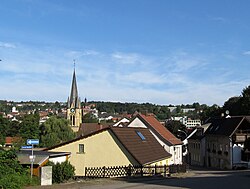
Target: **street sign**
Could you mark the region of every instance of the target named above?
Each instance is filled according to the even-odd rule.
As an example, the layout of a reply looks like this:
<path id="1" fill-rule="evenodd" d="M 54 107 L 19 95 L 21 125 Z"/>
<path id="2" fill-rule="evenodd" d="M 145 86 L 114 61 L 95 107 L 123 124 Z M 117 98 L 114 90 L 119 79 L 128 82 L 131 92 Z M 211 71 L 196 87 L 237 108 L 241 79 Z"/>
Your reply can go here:
<path id="1" fill-rule="evenodd" d="M 27 139 L 27 145 L 38 145 L 39 143 L 39 139 Z"/>
<path id="2" fill-rule="evenodd" d="M 31 149 L 33 147 L 31 146 L 21 146 L 22 149 Z"/>

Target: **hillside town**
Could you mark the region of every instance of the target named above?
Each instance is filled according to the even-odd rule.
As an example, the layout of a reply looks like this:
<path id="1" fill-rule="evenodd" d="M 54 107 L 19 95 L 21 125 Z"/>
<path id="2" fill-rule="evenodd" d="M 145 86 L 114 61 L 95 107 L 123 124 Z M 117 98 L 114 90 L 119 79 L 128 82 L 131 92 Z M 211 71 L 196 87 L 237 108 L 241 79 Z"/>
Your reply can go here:
<path id="1" fill-rule="evenodd" d="M 203 109 L 198 111 L 194 108 L 181 108 L 182 116 L 173 116 L 160 121 L 155 114 L 147 111 L 136 111 L 132 114 L 124 112 L 120 114 L 116 113 L 99 112 L 95 103 L 88 103 L 86 99 L 82 103 L 79 97 L 75 71 L 74 69 L 70 93 L 66 103 L 24 102 L 15 102 L 1 101 L 2 109 L 0 126 L 2 130 L 5 119 L 10 122 L 10 131 L 4 136 L 2 131 L 1 148 L 8 151 L 12 149 L 16 149 L 17 160 L 22 167 L 29 168 L 31 176 L 42 178 L 43 172 L 50 164 L 57 165 L 67 162 L 72 168 L 72 178 L 93 178 L 133 176 L 147 176 L 160 175 L 165 177 L 175 173 L 185 173 L 190 166 L 221 169 L 221 170 L 244 169 L 250 168 L 250 115 L 230 115 L 229 110 L 216 116 L 210 117 L 206 120 L 192 119 L 187 116 L 191 112 L 203 112 Z M 26 131 L 21 129 L 25 126 L 27 116 L 37 116 L 37 128 L 28 127 Z M 177 107 L 173 106 L 167 108 L 172 115 L 176 111 Z M 62 125 L 53 131 L 53 124 L 66 124 L 64 129 Z M 62 129 L 66 131 L 63 135 L 70 135 L 67 137 L 58 137 Z M 28 134 L 30 129 L 34 130 L 32 134 Z M 244 92 L 249 92 L 249 86 Z M 52 176 L 49 182 L 52 185 Z M 14 127 L 19 128 L 16 132 Z M 37 135 L 33 133 L 39 131 Z"/>
<path id="2" fill-rule="evenodd" d="M 244 0 L 239 1 L 215 0 L 204 1 L 192 0 L 184 1 L 154 0 L 1 0 L 0 6 L 0 189 L 218 189 L 250 189 L 250 60 L 250 10 L 250 1 Z"/>

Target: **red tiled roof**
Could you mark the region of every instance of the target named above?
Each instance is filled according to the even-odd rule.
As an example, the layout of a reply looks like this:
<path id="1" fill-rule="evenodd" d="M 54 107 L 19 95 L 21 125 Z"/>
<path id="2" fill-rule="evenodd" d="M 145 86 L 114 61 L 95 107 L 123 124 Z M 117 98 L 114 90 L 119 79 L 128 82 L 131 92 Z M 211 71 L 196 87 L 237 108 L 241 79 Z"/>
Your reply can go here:
<path id="1" fill-rule="evenodd" d="M 157 120 L 153 114 L 146 115 L 140 114 L 139 114 L 136 116 L 144 120 L 163 138 L 169 142 L 173 145 L 183 144 L 182 143 L 182 141 L 174 136 L 168 129 Z"/>
<path id="2" fill-rule="evenodd" d="M 5 140 L 5 144 L 12 144 L 16 142 L 19 142 L 23 139 L 20 137 L 6 137 Z"/>

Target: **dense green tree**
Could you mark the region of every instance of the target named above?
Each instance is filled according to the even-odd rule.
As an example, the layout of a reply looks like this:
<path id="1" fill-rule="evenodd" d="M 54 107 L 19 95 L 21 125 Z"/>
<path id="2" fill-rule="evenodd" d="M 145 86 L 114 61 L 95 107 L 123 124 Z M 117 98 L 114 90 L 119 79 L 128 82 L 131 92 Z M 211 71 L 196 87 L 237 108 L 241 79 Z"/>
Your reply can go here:
<path id="1" fill-rule="evenodd" d="M 20 126 L 21 126 L 19 122 L 17 121 L 11 121 L 9 125 L 9 127 L 7 131 L 7 136 L 13 137 L 18 136 L 20 136 Z"/>
<path id="2" fill-rule="evenodd" d="M 178 138 L 183 139 L 186 137 L 187 137 L 185 133 L 187 133 L 186 126 L 179 121 L 172 120 L 168 120 L 170 121 L 167 121 L 166 126 L 166 128 Z"/>
<path id="3" fill-rule="evenodd" d="M 250 84 L 248 87 L 244 88 L 242 92 L 242 96 L 240 100 L 241 104 L 241 114 L 244 115 L 250 115 Z"/>
<path id="4" fill-rule="evenodd" d="M 84 115 L 83 118 L 83 123 L 98 123 L 98 118 L 96 118 L 93 114 L 89 113 L 88 113 Z"/>
<path id="5" fill-rule="evenodd" d="M 35 139 L 39 139 L 39 133 L 40 135 L 39 126 L 39 114 L 28 114 L 23 117 L 20 124 L 20 135 L 24 140 L 25 142 L 27 138 Z"/>
<path id="6" fill-rule="evenodd" d="M 0 115 L 0 144 L 3 144 L 5 140 L 6 135 L 7 136 L 10 125 L 10 121 L 7 119 L 2 117 L 4 116 Z"/>
<path id="7" fill-rule="evenodd" d="M 229 111 L 230 115 L 232 116 L 236 115 L 240 115 L 240 108 L 241 110 L 240 105 L 241 107 L 240 102 L 240 97 L 233 97 L 229 98 L 224 104 L 223 107 L 223 113 L 227 111 Z"/>
<path id="8" fill-rule="evenodd" d="M 41 135 L 40 136 L 40 145 L 44 147 L 50 147 L 57 144 L 73 139 L 75 136 L 75 134 L 70 127 L 69 124 L 68 120 L 62 118 L 58 118 L 54 116 L 52 116 L 44 123 L 40 126 Z"/>
<path id="9" fill-rule="evenodd" d="M 200 114 L 200 118 L 202 121 L 202 122 L 206 121 L 209 117 L 215 117 L 220 116 L 222 111 L 221 107 L 217 106 L 219 105 L 213 104 L 215 105 L 209 106 L 204 107 L 203 111 Z"/>
<path id="10" fill-rule="evenodd" d="M 23 186 L 30 184 L 31 184 L 31 181 L 29 173 L 27 169 L 25 169 L 19 164 L 16 153 L 14 150 L 10 150 L 4 151 L 5 150 L 0 150 L 0 188 L 9 189 L 16 189 L 23 188 Z"/>
<path id="11" fill-rule="evenodd" d="M 228 110 L 231 116 L 240 115 L 250 115 L 250 85 L 242 90 L 242 92 L 241 96 L 232 97 L 227 100 L 224 104 L 223 109 L 223 113 Z"/>

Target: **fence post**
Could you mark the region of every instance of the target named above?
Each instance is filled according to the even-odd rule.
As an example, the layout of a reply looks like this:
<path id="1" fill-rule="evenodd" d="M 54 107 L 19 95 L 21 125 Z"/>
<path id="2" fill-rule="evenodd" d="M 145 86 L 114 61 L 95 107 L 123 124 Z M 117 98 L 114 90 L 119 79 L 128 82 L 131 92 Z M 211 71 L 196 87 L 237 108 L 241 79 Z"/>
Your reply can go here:
<path id="1" fill-rule="evenodd" d="M 166 171 L 167 167 L 165 163 L 164 168 L 164 177 L 166 177 Z"/>
<path id="2" fill-rule="evenodd" d="M 103 177 L 105 177 L 105 166 L 103 166 Z"/>
<path id="3" fill-rule="evenodd" d="M 127 174 L 130 178 L 131 175 L 131 164 L 129 164 Z"/>
<path id="4" fill-rule="evenodd" d="M 139 168 L 141 168 L 140 172 L 142 177 L 143 177 L 143 165 L 141 165 L 141 167 Z"/>

